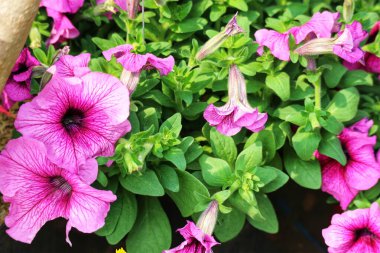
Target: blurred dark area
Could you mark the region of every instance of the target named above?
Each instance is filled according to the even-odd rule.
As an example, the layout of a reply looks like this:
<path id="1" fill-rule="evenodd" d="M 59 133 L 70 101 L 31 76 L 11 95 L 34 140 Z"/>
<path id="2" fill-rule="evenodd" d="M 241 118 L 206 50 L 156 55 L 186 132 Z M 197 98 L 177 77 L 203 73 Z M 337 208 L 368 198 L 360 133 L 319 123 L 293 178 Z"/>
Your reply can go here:
<path id="1" fill-rule="evenodd" d="M 214 248 L 214 253 L 322 253 L 327 252 L 321 233 L 321 230 L 329 225 L 331 217 L 334 213 L 339 212 L 339 207 L 326 204 L 327 195 L 318 190 L 308 190 L 297 185 L 293 182 L 289 182 L 285 187 L 269 195 L 276 209 L 280 225 L 280 230 L 278 234 L 272 235 L 256 230 L 247 223 L 239 236 L 229 242 L 223 244 Z M 120 245 L 114 246 L 109 246 L 104 237 L 99 237 L 93 234 L 83 234 L 73 228 L 70 234 L 70 238 L 73 244 L 72 249 L 65 241 L 65 220 L 60 219 L 47 223 L 39 233 L 31 245 L 20 243 L 13 240 L 5 233 L 5 227 L 1 225 L 0 236 L 0 253 L 115 253 L 116 248 L 125 247 L 125 240 L 122 241 Z M 185 220 L 181 218 L 180 214 L 170 199 L 163 198 L 161 201 L 168 214 L 173 229 L 173 246 L 178 244 L 183 240 L 180 236 L 174 232 L 178 228 L 184 226 Z"/>

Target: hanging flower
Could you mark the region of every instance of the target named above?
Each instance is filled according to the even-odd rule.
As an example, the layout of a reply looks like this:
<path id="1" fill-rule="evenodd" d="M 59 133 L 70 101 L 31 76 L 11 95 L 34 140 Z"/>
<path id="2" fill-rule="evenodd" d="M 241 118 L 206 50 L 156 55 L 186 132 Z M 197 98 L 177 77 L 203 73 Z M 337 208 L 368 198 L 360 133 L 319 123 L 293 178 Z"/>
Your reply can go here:
<path id="1" fill-rule="evenodd" d="M 178 229 L 178 232 L 184 237 L 185 241 L 175 248 L 167 250 L 162 253 L 213 253 L 211 248 L 219 244 L 212 235 L 217 220 L 218 210 L 218 204 L 216 201 L 212 201 L 209 206 L 202 214 L 196 226 L 192 221 L 188 221 L 184 228 Z"/>
<path id="2" fill-rule="evenodd" d="M 53 28 L 51 32 L 51 35 L 47 42 L 47 44 L 52 44 L 61 43 L 68 39 L 73 39 L 79 36 L 81 34 L 80 33 L 71 22 L 65 15 L 52 9 L 47 9 L 47 12 L 48 16 L 52 18 L 54 22 L 53 24 Z"/>
<path id="3" fill-rule="evenodd" d="M 370 208 L 353 210 L 354 211 L 347 211 L 341 214 L 335 214 L 332 218 L 331 225 L 327 228 L 322 230 L 322 234 L 327 245 L 329 246 L 328 251 L 330 253 L 371 253 L 380 252 L 380 213 L 379 206 L 375 201 Z"/>
<path id="4" fill-rule="evenodd" d="M 43 143 L 33 139 L 23 137 L 10 141 L 0 155 L 0 190 L 6 202 L 10 203 L 9 213 L 4 222 L 8 228 L 7 233 L 14 239 L 26 243 L 31 243 L 37 233 L 46 222 L 57 218 L 62 217 L 68 220 L 66 228 L 66 241 L 71 245 L 68 235 L 72 227 L 74 227 L 83 232 L 90 233 L 94 232 L 105 225 L 105 218 L 110 208 L 110 203 L 116 200 L 116 196 L 110 191 L 103 191 L 95 189 L 81 181 L 79 176 L 64 169 L 53 163 L 47 156 L 47 150 Z"/>
<path id="5" fill-rule="evenodd" d="M 7 106 L 13 104 L 11 101 L 15 102 L 24 100 L 32 98 L 30 91 L 31 87 L 31 83 L 32 73 L 33 67 L 40 65 L 39 61 L 34 57 L 31 54 L 28 48 L 24 48 L 21 52 L 13 68 L 10 76 L 7 81 L 5 85 L 4 90 L 6 94 L 2 94 L 3 103 Z"/>
<path id="6" fill-rule="evenodd" d="M 130 130 L 130 125 L 127 119 L 129 115 L 129 92 L 118 79 L 110 75 L 101 73 L 89 73 L 82 77 L 82 82 L 73 84 L 59 78 L 51 80 L 45 88 L 32 101 L 21 106 L 15 122 L 16 129 L 24 135 L 42 141 L 48 148 L 50 159 L 57 164 L 73 171 L 90 158 L 97 156 L 112 156 L 114 152 L 114 145 L 118 139 Z"/>
<path id="7" fill-rule="evenodd" d="M 340 202 L 341 207 L 345 210 L 361 189 L 362 190 L 367 190 L 375 185 L 380 177 L 380 165 L 377 163 L 374 152 L 374 147 L 376 143 L 376 136 L 370 137 L 368 136 L 368 132 L 373 124 L 372 120 L 363 119 L 352 126 L 344 129 L 338 137 L 346 154 L 347 160 L 347 164 L 343 166 L 337 161 L 321 154 L 317 152 L 316 156 L 320 162 L 322 169 L 322 191 L 329 193 Z"/>
<path id="8" fill-rule="evenodd" d="M 256 31 L 254 35 L 259 46 L 257 50 L 257 54 L 262 55 L 264 51 L 264 46 L 268 47 L 273 55 L 274 56 L 279 59 L 285 61 L 289 61 L 290 59 L 290 53 L 288 39 L 289 41 L 289 34 L 288 32 L 282 33 L 277 32 L 277 31 L 265 29 L 261 29 L 257 31 Z"/>
<path id="9" fill-rule="evenodd" d="M 71 13 L 73 14 L 77 12 L 83 6 L 84 0 L 42 0 L 40 4 L 40 6 L 45 7 L 48 9 L 53 10 L 57 12 L 64 13 Z"/>
<path id="10" fill-rule="evenodd" d="M 138 54 L 132 52 L 133 46 L 128 44 L 124 44 L 110 49 L 103 52 L 104 57 L 109 61 L 111 60 L 112 56 L 116 57 L 117 61 L 123 66 L 124 70 L 122 74 L 121 80 L 131 93 L 135 90 L 139 80 L 140 74 L 143 70 L 157 69 L 161 75 L 167 75 L 173 70 L 174 64 L 174 60 L 173 55 L 165 58 L 160 58 L 150 53 L 144 54 Z"/>
<path id="11" fill-rule="evenodd" d="M 216 107 L 212 104 L 207 107 L 204 113 L 204 118 L 208 121 L 211 126 L 215 126 L 218 131 L 224 135 L 231 136 L 236 134 L 244 127 L 253 132 L 258 132 L 264 128 L 268 117 L 266 113 L 260 113 L 257 108 L 252 108 L 248 102 L 246 88 L 246 84 L 243 76 L 236 65 L 232 65 L 230 68 L 228 86 L 228 101 L 223 107 Z"/>
<path id="12" fill-rule="evenodd" d="M 202 60 L 203 59 L 214 52 L 230 37 L 243 32 L 243 29 L 238 25 L 237 20 L 237 12 L 227 24 L 225 28 L 219 33 L 205 43 L 199 51 L 196 56 L 197 61 L 198 60 Z"/>

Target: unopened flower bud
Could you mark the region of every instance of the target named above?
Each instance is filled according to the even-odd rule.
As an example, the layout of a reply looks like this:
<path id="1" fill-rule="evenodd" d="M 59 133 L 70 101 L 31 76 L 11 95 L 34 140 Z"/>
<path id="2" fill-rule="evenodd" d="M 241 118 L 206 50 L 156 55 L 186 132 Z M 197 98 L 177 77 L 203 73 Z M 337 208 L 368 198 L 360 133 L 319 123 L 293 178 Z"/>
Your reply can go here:
<path id="1" fill-rule="evenodd" d="M 123 69 L 120 79 L 122 83 L 126 86 L 130 93 L 131 96 L 132 94 L 136 88 L 139 82 L 140 76 L 140 72 L 132 72 L 125 69 Z"/>
<path id="2" fill-rule="evenodd" d="M 31 42 L 30 44 L 30 48 L 34 49 L 35 48 L 40 48 L 41 46 L 41 42 L 42 40 L 41 35 L 37 27 L 33 25 L 30 31 L 29 36 Z"/>
<path id="3" fill-rule="evenodd" d="M 214 200 L 209 204 L 209 205 L 207 209 L 202 213 L 196 225 L 196 226 L 202 230 L 205 234 L 212 235 L 213 232 L 215 227 L 218 215 L 218 202 Z"/>
<path id="4" fill-rule="evenodd" d="M 318 39 L 313 39 L 303 45 L 295 50 L 295 52 L 299 54 L 299 55 L 308 56 L 324 54 L 329 54 L 333 53 L 333 49 L 335 40 L 334 38 L 316 38 Z"/>
<path id="5" fill-rule="evenodd" d="M 343 6 L 343 17 L 345 22 L 348 23 L 351 21 L 354 12 L 355 6 L 355 0 L 345 0 Z"/>
<path id="6" fill-rule="evenodd" d="M 202 60 L 207 56 L 216 51 L 223 43 L 228 37 L 238 34 L 243 32 L 242 28 L 238 25 L 237 20 L 236 21 L 237 14 L 235 14 L 232 19 L 231 19 L 223 30 L 205 43 L 199 51 L 196 56 L 197 61 L 198 60 Z"/>

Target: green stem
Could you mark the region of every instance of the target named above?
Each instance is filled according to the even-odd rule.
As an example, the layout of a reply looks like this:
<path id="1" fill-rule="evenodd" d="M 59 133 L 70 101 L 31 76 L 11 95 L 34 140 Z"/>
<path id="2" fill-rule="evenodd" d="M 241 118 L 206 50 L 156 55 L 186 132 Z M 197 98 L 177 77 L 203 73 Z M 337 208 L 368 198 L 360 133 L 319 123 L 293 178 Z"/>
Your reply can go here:
<path id="1" fill-rule="evenodd" d="M 317 81 L 316 81 L 314 85 L 315 101 L 315 110 L 321 110 L 321 78 L 319 77 Z"/>

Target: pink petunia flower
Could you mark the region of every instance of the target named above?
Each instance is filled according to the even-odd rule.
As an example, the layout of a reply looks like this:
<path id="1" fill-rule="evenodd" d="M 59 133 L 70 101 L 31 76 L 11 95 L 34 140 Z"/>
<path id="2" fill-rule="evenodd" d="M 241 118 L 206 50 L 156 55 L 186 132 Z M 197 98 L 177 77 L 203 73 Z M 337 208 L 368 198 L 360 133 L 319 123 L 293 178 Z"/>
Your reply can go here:
<path id="1" fill-rule="evenodd" d="M 6 83 L 4 90 L 6 94 L 7 98 L 4 98 L 8 101 L 15 101 L 13 102 L 21 101 L 32 98 L 32 96 L 30 93 L 30 89 L 32 74 L 33 67 L 40 65 L 39 61 L 34 57 L 31 54 L 28 48 L 24 48 L 21 52 L 12 70 L 11 74 Z"/>
<path id="2" fill-rule="evenodd" d="M 350 70 L 352 70 L 361 69 L 368 72 L 373 73 L 379 74 L 378 78 L 380 79 L 380 57 L 377 56 L 369 52 L 365 52 L 364 57 L 364 61 L 360 62 L 352 63 L 345 61 L 342 64 Z M 366 44 L 369 44 L 374 42 L 379 32 L 380 28 L 380 21 L 378 21 L 371 30 L 367 41 Z"/>
<path id="3" fill-rule="evenodd" d="M 83 6 L 84 0 L 42 0 L 40 4 L 40 6 L 46 7 L 48 9 L 53 10 L 60 13 L 75 13 Z"/>
<path id="4" fill-rule="evenodd" d="M 340 15 L 339 13 L 332 13 L 328 11 L 325 11 L 321 13 L 315 13 L 309 21 L 304 24 L 300 26 L 294 27 L 289 30 L 289 33 L 293 34 L 294 37 L 297 45 L 306 39 L 308 40 L 316 38 L 330 38 L 333 32 L 339 31 L 340 24 L 337 21 Z"/>
<path id="5" fill-rule="evenodd" d="M 33 139 L 23 137 L 10 141 L 0 155 L 0 190 L 4 197 L 4 201 L 10 202 L 9 214 L 5 219 L 5 223 L 8 228 L 7 233 L 14 239 L 26 243 L 31 243 L 37 233 L 46 222 L 57 218 L 62 217 L 68 220 L 66 228 L 66 241 L 71 245 L 68 235 L 72 227 L 86 233 L 93 233 L 104 225 L 106 216 L 110 208 L 110 203 L 116 200 L 116 196 L 110 191 L 104 191 L 95 189 L 81 181 L 79 177 L 75 174 L 54 164 L 47 156 L 47 149 L 43 143 Z"/>
<path id="6" fill-rule="evenodd" d="M 104 57 L 109 61 L 111 60 L 112 56 L 116 57 L 117 61 L 122 65 L 125 71 L 122 75 L 122 81 L 127 87 L 131 94 L 138 84 L 140 73 L 144 70 L 157 69 L 161 75 L 167 75 L 173 70 L 174 64 L 174 60 L 173 55 L 165 58 L 160 58 L 150 53 L 144 54 L 138 54 L 132 52 L 133 46 L 128 44 L 124 44 L 110 49 L 103 52 Z"/>
<path id="7" fill-rule="evenodd" d="M 212 253 L 212 247 L 213 247 L 219 244 L 212 235 L 213 231 L 215 227 L 218 215 L 218 202 L 214 200 L 209 205 L 207 209 L 203 212 L 198 221 L 196 226 L 192 221 L 188 221 L 184 228 L 178 229 L 178 232 L 184 237 L 185 241 L 178 246 L 174 248 L 169 250 L 163 251 L 163 253 Z"/>
<path id="8" fill-rule="evenodd" d="M 265 126 L 268 117 L 266 113 L 260 113 L 257 108 L 252 108 L 248 102 L 246 88 L 246 84 L 243 76 L 236 65 L 232 65 L 230 68 L 228 86 L 228 101 L 223 107 L 215 107 L 212 103 L 207 107 L 204 113 L 204 118 L 208 121 L 211 126 L 215 126 L 218 131 L 224 135 L 231 136 L 236 134 L 244 127 L 253 132 L 261 131 Z"/>
<path id="9" fill-rule="evenodd" d="M 376 136 L 369 137 L 368 132 L 373 124 L 373 120 L 363 119 L 347 129 L 346 127 L 338 137 L 346 154 L 347 160 L 347 164 L 344 166 L 337 161 L 329 157 L 323 155 L 317 152 L 316 156 L 320 162 L 322 169 L 322 191 L 329 193 L 340 202 L 342 209 L 346 209 L 350 203 L 361 190 L 367 190 L 375 185 L 380 177 L 380 165 L 377 163 L 374 152 L 374 147 L 376 143 Z"/>
<path id="10" fill-rule="evenodd" d="M 88 67 L 91 57 L 90 53 L 84 53 L 76 56 L 66 55 L 59 56 L 59 58 L 47 71 L 52 74 L 53 78 L 61 78 L 73 84 L 82 82 L 81 77 L 91 72 L 90 68 Z"/>
<path id="11" fill-rule="evenodd" d="M 333 50 L 334 54 L 351 63 L 357 62 L 363 58 L 364 53 L 359 47 L 361 42 L 368 36 L 367 32 L 363 30 L 360 22 L 355 21 L 351 24 L 347 24 L 344 30 L 338 33 L 338 37 L 334 44 Z"/>
<path id="12" fill-rule="evenodd" d="M 354 211 L 347 211 L 341 214 L 335 214 L 332 218 L 331 225 L 327 228 L 322 230 L 322 234 L 327 245 L 329 246 L 328 251 L 330 253 L 373 253 L 380 252 L 380 211 L 378 203 L 374 202 L 370 208 L 353 210 Z"/>
<path id="13" fill-rule="evenodd" d="M 81 34 L 80 33 L 77 29 L 65 15 L 52 9 L 47 9 L 47 13 L 49 17 L 53 18 L 54 23 L 53 24 L 53 28 L 51 32 L 51 35 L 47 42 L 47 44 L 53 44 L 60 43 L 68 39 L 73 39 L 79 36 Z"/>
<path id="14" fill-rule="evenodd" d="M 256 31 L 254 35 L 256 39 L 256 41 L 259 45 L 259 49 L 258 47 L 257 52 L 259 55 L 262 55 L 264 51 L 264 46 L 268 47 L 273 55 L 274 56 L 279 59 L 285 61 L 289 61 L 290 59 L 290 53 L 288 39 L 289 41 L 289 32 L 281 33 L 278 32 L 273 30 L 263 29 L 259 29 L 261 30 Z"/>
<path id="15" fill-rule="evenodd" d="M 118 139 L 130 130 L 130 125 L 127 119 L 129 115 L 129 92 L 118 79 L 110 75 L 102 73 L 89 73 L 82 77 L 82 82 L 73 84 L 59 78 L 51 80 L 43 90 L 32 101 L 21 106 L 15 122 L 16 129 L 24 135 L 42 141 L 48 148 L 48 155 L 53 162 L 74 172 L 81 165 L 86 163 L 88 159 L 97 156 L 112 156 L 114 152 L 114 145 Z"/>

